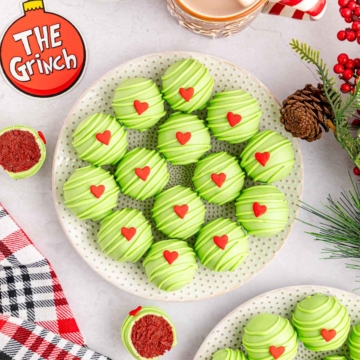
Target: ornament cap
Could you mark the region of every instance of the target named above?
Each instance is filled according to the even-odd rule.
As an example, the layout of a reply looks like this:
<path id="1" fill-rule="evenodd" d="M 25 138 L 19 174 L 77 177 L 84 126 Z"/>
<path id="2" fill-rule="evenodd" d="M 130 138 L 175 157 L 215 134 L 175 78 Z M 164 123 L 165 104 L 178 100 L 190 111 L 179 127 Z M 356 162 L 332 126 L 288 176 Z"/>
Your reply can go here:
<path id="1" fill-rule="evenodd" d="M 44 8 L 43 0 L 29 0 L 23 3 L 23 7 L 25 12 L 33 10 L 41 9 L 45 9 Z"/>

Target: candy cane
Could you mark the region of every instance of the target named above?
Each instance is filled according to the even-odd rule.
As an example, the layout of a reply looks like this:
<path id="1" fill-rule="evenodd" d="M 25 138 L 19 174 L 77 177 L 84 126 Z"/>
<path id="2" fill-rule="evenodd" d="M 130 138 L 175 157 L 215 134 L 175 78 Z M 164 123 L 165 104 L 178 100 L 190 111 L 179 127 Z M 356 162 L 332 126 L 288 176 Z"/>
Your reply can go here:
<path id="1" fill-rule="evenodd" d="M 325 14 L 327 4 L 327 0 L 282 0 L 278 1 L 270 1 L 263 9 L 262 13 L 268 14 L 282 16 L 295 19 L 306 20 L 318 20 Z"/>

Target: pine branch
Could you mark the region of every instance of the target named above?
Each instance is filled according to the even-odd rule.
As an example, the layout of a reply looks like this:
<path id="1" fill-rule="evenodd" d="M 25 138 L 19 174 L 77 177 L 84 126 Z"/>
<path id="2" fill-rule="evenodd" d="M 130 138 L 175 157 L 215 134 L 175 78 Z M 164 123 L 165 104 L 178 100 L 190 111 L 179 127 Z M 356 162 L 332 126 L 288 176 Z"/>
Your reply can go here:
<path id="1" fill-rule="evenodd" d="M 333 200 L 330 194 L 328 198 L 328 205 L 325 206 L 326 212 L 318 210 L 312 206 L 302 203 L 301 208 L 320 219 L 320 224 L 316 225 L 300 220 L 301 222 L 310 226 L 317 230 L 312 232 L 307 233 L 314 236 L 315 240 L 324 242 L 329 246 L 324 249 L 324 253 L 328 254 L 328 259 L 339 259 L 350 258 L 354 260 L 355 264 L 347 264 L 347 267 L 360 270 L 360 264 L 356 264 L 360 256 L 360 191 L 358 185 L 354 183 L 350 176 L 353 188 L 350 192 L 342 191 L 338 201 Z"/>
<path id="2" fill-rule="evenodd" d="M 343 146 L 357 166 L 360 168 L 360 139 L 354 139 L 350 132 L 348 122 L 348 118 L 353 115 L 356 110 L 360 109 L 360 80 L 356 85 L 354 93 L 350 94 L 347 100 L 342 100 L 341 94 L 337 87 L 336 81 L 334 77 L 329 77 L 329 69 L 323 60 L 320 56 L 320 52 L 313 49 L 306 44 L 293 39 L 290 45 L 295 52 L 300 55 L 301 59 L 316 66 L 320 79 L 323 83 L 324 94 L 329 102 L 334 114 L 335 132 L 335 136 L 338 142 Z"/>

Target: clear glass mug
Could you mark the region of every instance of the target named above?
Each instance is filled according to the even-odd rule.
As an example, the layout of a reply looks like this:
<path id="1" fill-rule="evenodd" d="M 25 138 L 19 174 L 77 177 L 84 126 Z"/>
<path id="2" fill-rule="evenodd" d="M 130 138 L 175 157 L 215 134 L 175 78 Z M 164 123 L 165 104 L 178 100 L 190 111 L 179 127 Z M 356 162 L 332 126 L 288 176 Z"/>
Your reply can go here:
<path id="1" fill-rule="evenodd" d="M 226 12 L 223 7 L 213 9 L 203 2 L 207 0 L 167 0 L 168 9 L 172 16 L 176 18 L 180 25 L 198 34 L 213 37 L 226 37 L 239 32 L 248 26 L 262 10 L 265 13 L 272 13 L 272 6 L 281 0 L 257 0 L 251 5 L 247 7 L 242 7 L 235 1 L 227 1 L 226 4 L 233 6 L 232 11 Z M 283 11 L 277 7 L 275 15 L 290 17 L 297 19 L 308 20 L 317 20 L 322 17 L 326 9 L 326 0 L 287 0 L 282 4 L 286 3 L 290 4 L 293 11 Z M 201 11 L 194 11 L 197 5 L 199 9 L 202 7 L 207 9 L 209 14 L 201 14 Z M 281 8 L 286 5 L 280 5 Z M 216 5 L 216 2 L 211 3 Z M 200 2 L 203 5 L 199 6 Z M 224 0 L 217 0 L 220 2 Z"/>

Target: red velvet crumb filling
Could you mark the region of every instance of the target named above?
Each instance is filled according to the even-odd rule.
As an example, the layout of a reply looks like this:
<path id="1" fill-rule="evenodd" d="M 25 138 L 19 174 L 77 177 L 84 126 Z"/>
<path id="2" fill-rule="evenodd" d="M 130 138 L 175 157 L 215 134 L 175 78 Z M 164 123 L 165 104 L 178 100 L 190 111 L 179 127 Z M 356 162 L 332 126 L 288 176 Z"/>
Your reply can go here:
<path id="1" fill-rule="evenodd" d="M 30 169 L 39 162 L 41 155 L 40 149 L 33 134 L 27 131 L 19 130 L 10 130 L 0 136 L 0 165 L 7 171 L 16 173 L 25 171 Z"/>
<path id="2" fill-rule="evenodd" d="M 132 328 L 131 339 L 136 350 L 143 358 L 150 359 L 161 356 L 171 349 L 174 341 L 174 336 L 172 328 L 164 318 L 152 315 L 146 315 L 136 322 Z"/>

